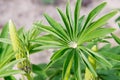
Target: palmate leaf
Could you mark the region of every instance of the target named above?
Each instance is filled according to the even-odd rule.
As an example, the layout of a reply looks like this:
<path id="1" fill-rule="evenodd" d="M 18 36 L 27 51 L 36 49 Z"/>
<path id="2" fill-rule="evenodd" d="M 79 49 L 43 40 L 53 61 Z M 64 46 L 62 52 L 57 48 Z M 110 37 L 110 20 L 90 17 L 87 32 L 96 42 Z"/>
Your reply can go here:
<path id="1" fill-rule="evenodd" d="M 66 15 L 61 11 L 63 10 L 58 9 L 58 11 L 60 15 L 65 26 L 62 26 L 62 24 L 60 24 L 55 20 L 47 15 L 45 15 L 45 16 L 47 20 L 50 25 L 51 26 L 46 26 L 39 24 L 35 25 L 40 27 L 38 28 L 41 30 L 43 30 L 51 35 L 53 35 L 55 39 L 53 39 L 53 41 L 51 36 L 46 36 L 45 38 L 39 39 L 38 38 L 37 43 L 38 41 L 43 42 L 39 44 L 42 45 L 37 49 L 43 49 L 48 48 L 46 49 L 54 48 L 54 50 L 58 50 L 53 55 L 49 64 L 47 65 L 49 66 L 58 59 L 59 59 L 65 54 L 68 54 L 66 55 L 65 55 L 65 59 L 63 67 L 62 80 L 66 80 L 70 79 L 70 76 L 71 68 L 74 64 L 74 79 L 79 80 L 81 80 L 82 79 L 80 71 L 82 70 L 80 70 L 81 64 L 80 66 L 80 61 L 83 60 L 83 62 L 88 68 L 91 71 L 92 75 L 93 73 L 96 77 L 97 75 L 95 71 L 87 58 L 87 56 L 89 56 L 93 58 L 102 64 L 102 63 L 106 65 L 104 66 L 111 66 L 109 62 L 104 58 L 98 54 L 95 53 L 84 46 L 84 43 L 91 41 L 92 41 L 97 38 L 105 36 L 114 31 L 114 29 L 112 28 L 107 29 L 105 28 L 101 28 L 102 26 L 106 24 L 108 20 L 112 18 L 117 12 L 115 11 L 113 11 L 109 13 L 95 21 L 93 21 L 97 14 L 103 9 L 106 4 L 105 2 L 101 4 L 91 11 L 87 18 L 88 19 L 84 19 L 87 17 L 83 16 L 79 17 L 81 5 L 82 0 L 77 0 L 74 12 L 74 20 L 73 22 L 72 17 L 71 13 L 72 13 L 70 9 L 69 3 L 67 3 L 66 10 Z M 84 51 L 82 52 L 78 52 L 77 49 L 82 46 L 86 48 L 80 48 L 81 51 Z M 54 43 L 58 43 L 59 44 L 54 44 Z M 60 44 L 62 45 L 57 45 Z M 48 41 L 45 41 L 46 40 Z"/>

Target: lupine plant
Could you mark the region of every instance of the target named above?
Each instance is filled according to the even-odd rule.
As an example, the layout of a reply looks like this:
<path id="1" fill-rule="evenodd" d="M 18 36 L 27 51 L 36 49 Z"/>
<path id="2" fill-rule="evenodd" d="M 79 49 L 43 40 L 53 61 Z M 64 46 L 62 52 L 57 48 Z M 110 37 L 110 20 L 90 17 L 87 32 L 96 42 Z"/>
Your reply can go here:
<path id="1" fill-rule="evenodd" d="M 62 80 L 69 80 L 71 69 L 73 67 L 74 67 L 74 71 L 75 79 L 78 80 L 82 80 L 81 67 L 81 62 L 84 63 L 87 68 L 92 74 L 94 77 L 94 79 L 93 80 L 97 77 L 97 74 L 94 68 L 93 69 L 94 65 L 91 64 L 87 57 L 88 56 L 89 56 L 97 61 L 101 64 L 107 65 L 105 66 L 107 67 L 111 67 L 111 64 L 104 58 L 95 52 L 91 50 L 85 46 L 85 43 L 89 42 L 97 38 L 102 37 L 114 31 L 114 29 L 112 28 L 103 28 L 103 27 L 107 22 L 110 19 L 118 12 L 114 11 L 113 11 L 107 14 L 95 21 L 94 20 L 94 19 L 99 12 L 103 9 L 106 4 L 105 2 L 101 4 L 91 11 L 87 17 L 83 16 L 79 17 L 81 5 L 81 0 L 77 0 L 74 12 L 74 18 L 73 20 L 71 16 L 72 16 L 69 3 L 67 4 L 66 9 L 66 14 L 65 14 L 59 9 L 57 9 L 59 13 L 64 24 L 64 25 L 61 24 L 57 22 L 52 18 L 46 14 L 45 13 L 45 17 L 50 25 L 50 26 L 43 25 L 38 23 L 34 24 L 37 26 L 39 26 L 39 29 L 47 32 L 50 33 L 36 40 L 37 42 L 41 42 L 41 45 L 42 43 L 44 47 L 49 48 L 57 48 L 58 50 L 52 55 L 50 63 L 49 63 L 47 68 L 49 68 L 51 64 L 52 64 L 62 57 L 65 56 L 65 60 L 63 66 L 62 76 Z M 85 80 L 91 80 L 89 79 L 85 78 L 87 79 Z M 96 43 L 95 45 L 97 45 Z"/>
<path id="2" fill-rule="evenodd" d="M 113 34 L 111 33 L 116 30 L 113 28 L 108 28 L 104 27 L 111 18 L 117 14 L 117 11 L 115 10 L 108 13 L 98 19 L 94 19 L 101 11 L 106 5 L 106 2 L 104 2 L 99 5 L 90 12 L 87 16 L 83 15 L 80 15 L 80 12 L 82 0 L 77 0 L 76 3 L 75 8 L 73 13 L 74 15 L 72 17 L 72 12 L 70 8 L 70 3 L 68 2 L 66 6 L 66 12 L 64 13 L 61 9 L 57 8 L 57 10 L 60 16 L 63 23 L 60 23 L 55 20 L 51 17 L 49 15 L 45 14 L 44 15 L 49 24 L 49 25 L 42 24 L 42 22 L 36 22 L 33 24 L 33 28 L 27 31 L 25 31 L 23 27 L 17 30 L 15 24 L 10 20 L 9 22 L 3 29 L 0 36 L 0 69 L 0 77 L 2 77 L 6 80 L 16 80 L 16 78 L 11 75 L 15 74 L 19 74 L 18 73 L 22 75 L 22 80 L 112 80 L 120 80 L 120 74 L 119 70 L 120 65 L 118 64 L 120 60 L 119 55 L 120 46 L 111 47 L 110 46 L 110 42 L 107 40 L 110 38 L 114 38 L 117 43 L 120 44 L 120 39 Z M 40 64 L 36 65 L 31 63 L 29 55 L 43 50 L 47 50 L 49 49 L 53 49 L 53 54 L 50 59 L 50 62 L 47 64 Z M 98 47 L 99 43 L 103 43 L 108 44 L 100 48 Z M 15 65 L 16 63 L 17 70 L 12 69 Z M 8 34 L 8 30 L 9 32 L 9 37 Z"/>

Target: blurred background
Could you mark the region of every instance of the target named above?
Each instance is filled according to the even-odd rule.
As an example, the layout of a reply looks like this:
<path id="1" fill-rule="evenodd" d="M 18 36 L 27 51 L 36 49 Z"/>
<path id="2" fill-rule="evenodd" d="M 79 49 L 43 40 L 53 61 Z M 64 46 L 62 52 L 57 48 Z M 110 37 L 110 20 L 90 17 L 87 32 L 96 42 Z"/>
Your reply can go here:
<path id="1" fill-rule="evenodd" d="M 38 21 L 43 21 L 43 23 L 48 24 L 43 16 L 44 13 L 46 13 L 53 17 L 55 19 L 60 22 L 60 19 L 58 14 L 56 10 L 57 7 L 61 8 L 64 12 L 65 10 L 65 8 L 67 0 L 0 0 L 0 28 L 2 28 L 5 23 L 9 21 L 9 19 L 12 19 L 15 23 L 17 27 L 25 26 L 27 30 L 28 29 L 32 26 L 33 22 Z M 99 17 L 113 9 L 115 9 L 120 8 L 120 0 L 113 0 L 115 1 L 111 0 L 83 0 L 81 12 L 81 15 L 85 15 L 89 13 L 93 8 L 102 2 L 104 2 L 104 1 L 108 2 L 108 3 L 104 10 L 100 13 L 98 17 Z M 31 55 L 31 62 L 35 64 L 47 62 L 49 61 L 49 58 L 51 55 L 52 50 L 50 50 L 46 51 L 40 52 L 40 54 L 35 54 Z M 118 25 L 113 21 L 118 17 L 116 16 L 115 18 L 110 21 L 108 25 L 113 27 L 118 28 Z M 70 0 L 71 6 L 72 11 L 74 12 L 74 7 L 76 0 Z M 115 32 L 118 34 L 119 34 L 119 32 Z"/>

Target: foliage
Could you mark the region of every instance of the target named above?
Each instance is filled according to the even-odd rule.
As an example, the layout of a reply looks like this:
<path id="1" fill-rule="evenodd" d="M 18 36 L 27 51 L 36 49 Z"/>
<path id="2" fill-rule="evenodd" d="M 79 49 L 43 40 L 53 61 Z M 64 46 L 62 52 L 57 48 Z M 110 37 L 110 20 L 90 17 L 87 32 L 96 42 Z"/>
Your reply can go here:
<path id="1" fill-rule="evenodd" d="M 96 71 L 95 71 L 87 58 L 87 56 L 91 56 L 93 58 L 101 64 L 101 63 L 105 65 L 107 66 L 105 67 L 111 67 L 111 64 L 104 58 L 101 55 L 97 54 L 89 49 L 85 46 L 83 45 L 87 42 L 89 42 L 97 38 L 102 37 L 114 31 L 114 29 L 112 28 L 103 28 L 102 26 L 106 24 L 108 20 L 112 18 L 117 12 L 115 11 L 113 11 L 105 15 L 99 19 L 95 21 L 93 21 L 97 14 L 103 9 L 106 4 L 105 2 L 101 4 L 91 11 L 88 16 L 86 20 L 85 17 L 85 16 L 80 17 L 79 15 L 81 3 L 81 0 L 77 0 L 74 12 L 74 19 L 72 19 L 71 14 L 69 3 L 67 4 L 66 9 L 66 14 L 65 14 L 59 9 L 57 9 L 59 13 L 64 24 L 64 25 L 61 24 L 57 22 L 52 18 L 46 14 L 45 13 L 45 17 L 50 25 L 51 26 L 47 26 L 40 23 L 36 23 L 35 25 L 39 26 L 39 29 L 45 31 L 50 34 L 45 35 L 42 37 L 34 41 L 38 42 L 42 42 L 40 43 L 43 44 L 44 47 L 49 48 L 57 48 L 58 50 L 52 55 L 50 63 L 49 63 L 47 68 L 48 68 L 55 62 L 60 58 L 66 55 L 66 60 L 64 61 L 62 75 L 62 80 L 67 80 L 69 79 L 72 66 L 74 66 L 74 71 L 75 79 L 80 80 L 82 80 L 82 76 L 80 67 L 81 67 L 80 63 L 82 62 L 82 63 L 86 65 L 86 66 L 95 77 L 97 77 L 97 75 Z"/>
<path id="2" fill-rule="evenodd" d="M 117 14 L 117 11 L 112 11 L 108 13 L 96 20 L 95 18 L 101 11 L 106 5 L 106 2 L 104 2 L 99 5 L 90 12 L 87 16 L 83 15 L 80 15 L 80 12 L 82 0 L 77 0 L 74 11 L 74 17 L 72 17 L 70 6 L 70 5 L 69 1 L 66 6 L 66 12 L 64 13 L 61 9 L 57 9 L 63 23 L 64 24 L 62 24 L 58 22 L 48 15 L 46 14 L 44 15 L 49 24 L 48 26 L 43 24 L 40 22 L 36 22 L 33 24 L 33 28 L 27 31 L 26 32 L 24 28 L 23 27 L 17 30 L 15 25 L 14 24 L 11 20 L 9 22 L 3 29 L 0 35 L 0 77 L 2 77 L 6 80 L 16 80 L 16 78 L 12 75 L 17 74 L 22 74 L 23 78 L 20 78 L 24 80 L 26 79 L 29 80 L 85 80 L 111 80 L 109 79 L 115 80 L 119 80 L 120 78 L 120 71 L 119 67 L 120 56 L 119 54 L 120 46 L 111 47 L 109 42 L 107 38 L 113 38 L 119 45 L 120 43 L 120 38 L 113 34 L 111 33 L 116 30 L 113 28 L 108 28 L 104 27 L 108 21 L 109 20 L 115 15 Z M 47 50 L 50 49 L 54 49 L 53 54 L 50 59 L 50 62 L 47 64 L 39 64 L 37 65 L 30 63 L 30 59 L 29 55 L 43 50 Z M 103 46 L 100 50 L 98 46 L 100 42 L 104 43 L 108 43 L 108 45 Z M 14 71 L 13 67 L 17 64 L 18 69 Z M 8 35 L 8 30 L 10 35 L 9 37 Z M 108 35 L 111 34 L 112 36 Z"/>

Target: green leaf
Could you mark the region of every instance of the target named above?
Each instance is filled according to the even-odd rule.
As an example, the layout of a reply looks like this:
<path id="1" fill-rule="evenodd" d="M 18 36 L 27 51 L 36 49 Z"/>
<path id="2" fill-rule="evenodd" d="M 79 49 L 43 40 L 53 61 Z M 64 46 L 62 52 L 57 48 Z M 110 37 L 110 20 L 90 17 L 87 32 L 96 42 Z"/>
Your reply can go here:
<path id="1" fill-rule="evenodd" d="M 0 42 L 2 43 L 11 44 L 11 41 L 9 39 L 5 38 L 0 38 Z"/>
<path id="2" fill-rule="evenodd" d="M 9 61 L 13 59 L 15 54 L 13 52 L 9 51 L 7 54 L 7 51 L 5 56 L 5 54 L 1 55 L 0 64 L 0 68 L 4 67 Z"/>
<path id="3" fill-rule="evenodd" d="M 34 53 L 34 49 L 35 51 L 39 50 L 38 51 L 42 50 L 51 49 L 56 49 L 63 48 L 63 46 L 59 46 L 54 44 L 41 44 L 41 45 L 37 47 L 32 50 Z"/>
<path id="4" fill-rule="evenodd" d="M 8 37 L 8 22 L 3 28 L 1 34 L 0 33 L 0 38 L 4 38 Z"/>
<path id="5" fill-rule="evenodd" d="M 6 23 L 4 27 L 3 25 L 2 31 L 0 35 L 0 38 L 4 38 L 8 38 L 8 22 L 7 25 Z M 8 47 L 8 45 L 1 42 L 0 43 L 0 47 L 5 48 L 7 45 Z M 2 39 L 0 39 L 0 40 L 1 40 Z M 6 42 L 7 44 L 7 41 Z M 4 44 L 4 45 L 3 46 L 3 44 Z"/>
<path id="6" fill-rule="evenodd" d="M 99 14 L 101 10 L 105 7 L 107 3 L 105 2 L 102 3 L 92 10 L 89 14 L 85 23 L 84 27 L 87 27 L 89 26 L 91 22 L 97 15 L 98 14 Z M 84 28 L 84 29 L 85 29 L 86 28 Z"/>
<path id="7" fill-rule="evenodd" d="M 112 60 L 120 61 L 120 55 L 116 54 L 112 52 L 106 51 L 102 52 L 100 52 L 100 54 Z M 108 57 L 108 55 L 109 55 L 109 56 Z"/>
<path id="8" fill-rule="evenodd" d="M 70 2 L 68 0 L 66 7 L 66 15 L 70 25 L 72 33 L 73 35 L 73 24 L 72 13 L 70 7 Z"/>
<path id="9" fill-rule="evenodd" d="M 111 34 L 114 40 L 120 45 L 120 38 L 113 34 Z"/>
<path id="10" fill-rule="evenodd" d="M 99 28 L 101 29 L 97 29 L 93 31 L 88 34 L 85 34 L 83 38 L 81 38 L 83 39 L 79 41 L 82 41 L 78 43 L 82 43 L 86 41 L 90 41 L 96 38 L 103 37 L 111 33 L 116 29 L 112 28 Z"/>
<path id="11" fill-rule="evenodd" d="M 26 73 L 20 70 L 9 70 L 7 71 L 0 72 L 0 77 L 10 76 L 11 75 L 18 74 L 22 74 Z"/>
<path id="12" fill-rule="evenodd" d="M 54 36 L 50 34 L 46 35 L 40 37 L 33 40 L 30 40 L 30 42 L 36 42 L 37 44 L 41 44 L 45 43 L 49 44 L 62 45 L 62 44 L 66 45 L 64 42 L 59 39 L 58 39 Z M 41 43 L 38 43 L 39 42 Z"/>
<path id="13" fill-rule="evenodd" d="M 57 37 L 58 38 L 59 38 L 63 41 L 64 41 L 63 37 L 60 35 L 62 34 L 60 34 L 53 29 L 53 27 L 49 26 L 42 25 L 42 24 L 37 23 L 34 25 L 39 26 L 38 28 L 47 32 Z"/>
<path id="14" fill-rule="evenodd" d="M 64 55 L 68 48 L 64 48 L 62 49 L 61 49 L 54 53 L 50 59 L 52 61 L 59 59 L 60 57 Z"/>
<path id="15" fill-rule="evenodd" d="M 75 36 L 77 34 L 78 26 L 78 22 L 80 11 L 82 0 L 77 0 L 75 7 L 74 14 L 74 30 Z"/>
<path id="16" fill-rule="evenodd" d="M 120 29 L 120 16 L 114 21 L 117 23 Z"/>
<path id="17" fill-rule="evenodd" d="M 30 31 L 29 29 L 28 36 L 29 34 L 29 39 L 33 40 L 37 38 L 42 31 L 38 30 L 38 26 L 34 26 L 33 24 L 33 27 Z"/>
<path id="18" fill-rule="evenodd" d="M 5 79 L 3 80 L 15 80 L 17 79 L 13 76 L 8 76 L 3 78 Z"/>
<path id="19" fill-rule="evenodd" d="M 39 65 L 32 64 L 32 70 L 35 76 L 34 75 L 34 80 L 46 80 L 47 76 L 48 77 L 47 73 L 49 72 L 44 72 L 44 71 L 46 64 L 42 63 L 44 64 L 37 64 Z"/>
<path id="20" fill-rule="evenodd" d="M 71 33 L 72 35 L 71 31 L 71 27 L 68 20 L 67 16 L 59 9 L 57 9 L 60 15 L 61 15 L 62 21 L 63 21 L 66 28 L 66 30 L 69 36 L 71 37 Z"/>
<path id="21" fill-rule="evenodd" d="M 80 45 L 81 43 L 80 39 L 81 40 L 84 36 L 85 35 L 91 33 L 93 33 L 91 32 L 100 27 L 101 27 L 106 24 L 108 20 L 114 16 L 116 13 L 117 15 L 117 11 L 113 11 L 109 13 L 99 19 L 93 23 L 87 28 L 89 29 L 84 30 L 80 36 L 79 35 L 78 41 L 80 41 L 79 43 Z"/>
<path id="22" fill-rule="evenodd" d="M 80 64 L 80 56 L 77 50 L 74 54 L 74 72 L 77 80 L 82 80 L 81 70 L 80 67 L 81 67 Z"/>
<path id="23" fill-rule="evenodd" d="M 11 68 L 16 64 L 20 62 L 25 60 L 24 57 L 23 59 L 19 59 L 11 62 L 4 66 L 0 69 L 0 73 L 1 73 Z"/>
<path id="24" fill-rule="evenodd" d="M 89 26 L 89 27 L 86 31 L 87 33 L 91 32 L 96 29 L 106 24 L 108 20 L 112 19 L 111 18 L 117 14 L 117 11 L 113 11 L 105 15 L 99 19 Z"/>
<path id="25" fill-rule="evenodd" d="M 75 50 L 73 48 L 72 51 L 70 51 L 67 57 L 65 63 L 64 61 L 63 70 L 62 79 L 65 80 L 69 80 L 70 73 L 73 62 L 74 58 L 74 54 Z"/>
<path id="26" fill-rule="evenodd" d="M 69 38 L 62 26 L 53 19 L 47 15 L 45 13 L 45 16 L 50 25 L 54 28 L 57 33 L 59 33 L 59 36 L 60 34 L 62 38 L 67 41 L 69 40 Z"/>
<path id="27" fill-rule="evenodd" d="M 82 57 L 82 59 L 86 66 L 91 72 L 95 77 L 97 77 L 97 73 L 96 72 L 86 57 L 81 50 L 80 53 Z"/>
<path id="28" fill-rule="evenodd" d="M 88 52 L 85 51 L 87 54 L 95 59 L 97 60 L 95 61 L 98 61 L 101 65 L 104 64 L 104 66 L 108 67 L 109 68 L 113 67 L 112 66 L 110 62 L 108 61 L 103 57 L 101 55 L 94 52 L 87 48 L 86 49 Z"/>
<path id="29" fill-rule="evenodd" d="M 54 63 L 58 60 L 64 56 L 62 55 L 64 55 L 70 51 L 68 48 L 65 48 L 61 49 L 55 52 L 50 59 L 51 60 L 49 64 L 48 64 L 46 69 L 47 69 Z"/>
<path id="30" fill-rule="evenodd" d="M 79 34 L 77 35 L 81 35 L 80 34 L 84 29 L 83 30 L 85 20 L 85 16 L 83 16 L 79 18 L 78 25 L 78 32 Z"/>
<path id="31" fill-rule="evenodd" d="M 110 47 L 110 44 L 108 44 L 104 46 L 100 49 L 99 48 L 99 53 L 105 57 L 106 57 L 111 60 L 118 61 L 120 61 L 120 55 L 119 54 L 120 46 Z M 108 55 L 109 55 L 109 56 L 108 57 Z"/>

